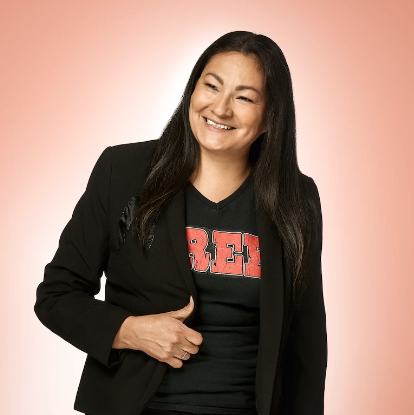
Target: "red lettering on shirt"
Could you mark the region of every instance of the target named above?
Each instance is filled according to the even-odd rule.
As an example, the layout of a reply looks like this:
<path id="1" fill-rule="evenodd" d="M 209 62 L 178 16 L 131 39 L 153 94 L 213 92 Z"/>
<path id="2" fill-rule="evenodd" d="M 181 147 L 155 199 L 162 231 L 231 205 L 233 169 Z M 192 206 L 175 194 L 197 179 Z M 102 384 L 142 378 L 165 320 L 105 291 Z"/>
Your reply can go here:
<path id="1" fill-rule="evenodd" d="M 258 236 L 247 233 L 216 230 L 211 230 L 207 231 L 201 228 L 186 227 L 186 235 L 187 239 L 190 264 L 192 270 L 200 272 L 209 272 L 213 274 L 225 274 L 230 275 L 260 278 L 261 274 L 261 270 L 259 240 Z M 211 235 L 210 252 L 205 249 L 209 246 L 209 235 Z M 247 253 L 242 251 L 245 245 L 247 248 Z M 210 253 L 214 249 L 215 255 L 212 256 Z"/>

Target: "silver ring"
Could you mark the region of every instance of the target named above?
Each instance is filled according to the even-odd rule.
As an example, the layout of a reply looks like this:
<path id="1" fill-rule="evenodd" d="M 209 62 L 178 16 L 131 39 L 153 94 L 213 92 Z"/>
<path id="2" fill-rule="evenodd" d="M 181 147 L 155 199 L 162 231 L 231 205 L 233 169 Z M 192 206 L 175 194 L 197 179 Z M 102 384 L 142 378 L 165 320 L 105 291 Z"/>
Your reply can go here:
<path id="1" fill-rule="evenodd" d="M 188 353 L 189 352 L 185 352 L 185 353 L 182 357 L 178 358 L 181 359 L 181 360 L 185 358 Z"/>

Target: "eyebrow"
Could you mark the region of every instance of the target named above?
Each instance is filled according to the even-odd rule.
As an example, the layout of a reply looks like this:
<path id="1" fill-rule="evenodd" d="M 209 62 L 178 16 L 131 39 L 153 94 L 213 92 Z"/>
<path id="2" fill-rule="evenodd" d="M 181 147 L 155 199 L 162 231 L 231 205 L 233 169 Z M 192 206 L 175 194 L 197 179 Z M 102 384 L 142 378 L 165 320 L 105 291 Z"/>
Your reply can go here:
<path id="1" fill-rule="evenodd" d="M 256 92 L 259 96 L 261 95 L 259 91 L 255 88 L 251 86 L 241 85 L 240 85 L 235 88 L 236 91 L 245 90 L 252 90 Z M 214 73 L 210 72 L 206 74 L 205 75 L 205 76 L 210 75 L 214 77 L 219 83 L 223 85 L 224 83 L 222 78 L 218 75 Z"/>

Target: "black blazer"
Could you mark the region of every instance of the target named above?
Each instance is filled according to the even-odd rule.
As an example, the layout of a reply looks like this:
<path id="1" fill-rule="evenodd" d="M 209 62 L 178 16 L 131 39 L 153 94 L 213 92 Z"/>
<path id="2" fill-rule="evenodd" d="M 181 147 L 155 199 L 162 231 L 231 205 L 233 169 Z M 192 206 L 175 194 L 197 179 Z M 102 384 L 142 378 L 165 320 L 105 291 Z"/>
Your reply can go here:
<path id="1" fill-rule="evenodd" d="M 61 234 L 58 248 L 51 262 L 46 265 L 43 280 L 37 287 L 34 311 L 43 325 L 74 346 L 87 354 L 74 405 L 75 410 L 95 415 L 139 415 L 148 401 L 153 397 L 166 371 L 170 366 L 151 357 L 144 352 L 130 349 L 111 349 L 114 339 L 122 323 L 128 316 L 154 314 L 180 309 L 188 304 L 192 295 L 197 309 L 198 302 L 196 286 L 189 266 L 187 242 L 185 232 L 185 193 L 181 192 L 174 196 L 158 219 L 147 242 L 149 249 L 143 254 L 137 242 L 133 240 L 130 225 L 139 200 L 138 194 L 144 183 L 147 165 L 157 140 L 106 147 L 96 162 L 84 193 L 74 208 L 73 214 Z M 256 375 L 256 404 L 260 415 L 322 415 L 324 411 L 324 394 L 327 363 L 327 334 L 321 270 L 322 224 L 320 231 L 320 240 L 314 247 L 314 264 L 312 270 L 312 282 L 307 289 L 300 311 L 293 313 L 291 305 L 292 275 L 291 269 L 283 253 L 283 243 L 275 226 L 266 226 L 263 210 L 256 212 L 261 258 L 260 311 L 259 348 Z M 102 273 L 106 274 L 105 301 L 93 298 L 100 291 Z M 304 176 L 315 195 L 320 205 L 319 192 L 312 178 Z M 195 316 L 193 312 L 185 322 Z"/>

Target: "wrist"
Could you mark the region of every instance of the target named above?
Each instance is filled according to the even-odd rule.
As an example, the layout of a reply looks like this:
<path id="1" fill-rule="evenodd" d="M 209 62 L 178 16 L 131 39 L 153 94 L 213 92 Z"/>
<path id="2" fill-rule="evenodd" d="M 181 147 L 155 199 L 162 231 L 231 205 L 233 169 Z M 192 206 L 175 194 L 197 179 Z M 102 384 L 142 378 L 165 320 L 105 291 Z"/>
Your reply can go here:
<path id="1" fill-rule="evenodd" d="M 128 316 L 124 321 L 119 329 L 114 341 L 112 348 L 121 349 L 130 348 L 130 344 L 129 339 L 131 323 L 134 316 Z"/>

